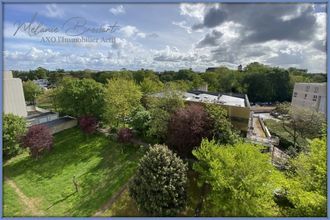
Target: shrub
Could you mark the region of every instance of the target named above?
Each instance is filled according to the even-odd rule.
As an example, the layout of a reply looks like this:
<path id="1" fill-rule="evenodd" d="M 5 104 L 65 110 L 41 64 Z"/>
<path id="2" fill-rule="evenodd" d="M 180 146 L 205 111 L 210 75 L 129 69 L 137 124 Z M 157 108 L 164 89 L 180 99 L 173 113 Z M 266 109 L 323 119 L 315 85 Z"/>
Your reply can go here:
<path id="1" fill-rule="evenodd" d="M 167 141 L 168 145 L 172 148 L 182 156 L 190 156 L 192 151 L 195 147 L 199 146 L 201 142 L 203 137 L 210 137 L 211 135 L 212 124 L 208 115 L 205 111 L 203 107 L 199 105 L 194 104 L 178 110 L 171 117 L 168 127 L 168 136 Z"/>
<path id="2" fill-rule="evenodd" d="M 79 119 L 79 125 L 82 131 L 87 134 L 91 134 L 95 132 L 98 124 L 96 118 L 92 116 L 84 116 L 80 118 Z"/>
<path id="3" fill-rule="evenodd" d="M 4 114 L 3 117 L 3 155 L 6 159 L 14 156 L 18 154 L 20 150 L 19 143 L 19 139 L 23 136 L 26 131 L 26 122 L 24 118 L 10 114 Z"/>
<path id="4" fill-rule="evenodd" d="M 119 128 L 118 135 L 118 141 L 124 143 L 130 142 L 133 137 L 133 133 L 131 129 L 129 128 L 121 128 L 120 130 Z"/>
<path id="5" fill-rule="evenodd" d="M 150 112 L 146 110 L 142 107 L 140 107 L 140 108 L 136 110 L 137 111 L 133 113 L 132 120 L 131 124 L 133 128 L 137 131 L 139 135 L 146 135 L 146 131 L 149 129 L 151 120 L 151 116 Z"/>
<path id="6" fill-rule="evenodd" d="M 140 161 L 137 172 L 130 185 L 129 189 L 130 195 L 136 202 L 139 208 L 149 215 L 158 216 L 172 216 L 184 209 L 187 197 L 185 188 L 187 180 L 187 165 L 177 156 L 168 149 L 167 146 L 161 145 L 154 145 Z"/>
<path id="7" fill-rule="evenodd" d="M 22 146 L 28 148 L 29 148 L 31 156 L 37 158 L 45 151 L 50 151 L 53 144 L 53 137 L 48 127 L 44 125 L 34 125 L 29 128 L 27 133 L 22 139 Z"/>

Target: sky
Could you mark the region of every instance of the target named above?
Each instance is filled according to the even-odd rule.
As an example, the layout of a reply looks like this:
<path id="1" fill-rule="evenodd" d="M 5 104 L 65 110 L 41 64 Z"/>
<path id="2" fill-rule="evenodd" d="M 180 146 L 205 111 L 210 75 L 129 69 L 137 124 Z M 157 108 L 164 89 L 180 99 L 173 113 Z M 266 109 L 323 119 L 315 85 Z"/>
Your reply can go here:
<path id="1" fill-rule="evenodd" d="M 313 73 L 320 72 L 326 72 L 326 4 L 251 4 L 198 3 L 182 4 L 15 4 L 5 3 L 4 8 L 4 67 L 8 70 L 25 70 L 34 69 L 40 66 L 49 69 L 81 70 L 85 69 L 98 70 L 117 70 L 123 68 L 136 70 L 141 68 L 159 71 L 191 68 L 196 71 L 205 71 L 207 67 L 225 66 L 236 69 L 239 64 L 244 66 L 252 62 L 259 62 L 271 66 L 304 68 Z"/>

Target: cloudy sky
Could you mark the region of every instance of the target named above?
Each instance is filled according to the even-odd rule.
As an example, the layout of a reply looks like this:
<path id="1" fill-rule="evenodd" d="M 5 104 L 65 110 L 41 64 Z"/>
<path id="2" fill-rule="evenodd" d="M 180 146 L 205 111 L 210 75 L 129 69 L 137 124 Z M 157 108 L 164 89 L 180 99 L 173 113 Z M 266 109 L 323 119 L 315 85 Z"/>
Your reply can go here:
<path id="1" fill-rule="evenodd" d="M 324 4 L 147 4 L 13 4 L 6 3 L 4 7 L 4 64 L 6 69 L 24 70 L 33 69 L 40 66 L 50 69 L 62 68 L 68 70 L 86 69 L 105 70 L 111 70 L 124 68 L 131 69 L 177 70 L 184 68 L 191 68 L 198 71 L 203 71 L 208 67 L 224 65 L 233 68 L 240 64 L 244 65 L 255 61 L 274 66 L 306 68 L 311 72 L 326 72 L 326 8 Z M 58 39 L 75 39 L 83 38 L 98 42 L 64 42 Z"/>

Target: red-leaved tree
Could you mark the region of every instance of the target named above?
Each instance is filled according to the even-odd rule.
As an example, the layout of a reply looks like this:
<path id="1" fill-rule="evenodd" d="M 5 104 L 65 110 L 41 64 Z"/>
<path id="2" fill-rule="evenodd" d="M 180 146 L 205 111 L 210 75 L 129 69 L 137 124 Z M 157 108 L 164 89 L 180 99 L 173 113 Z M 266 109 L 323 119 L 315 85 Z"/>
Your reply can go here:
<path id="1" fill-rule="evenodd" d="M 47 126 L 43 125 L 32 125 L 28 130 L 25 136 L 22 137 L 22 146 L 28 148 L 29 148 L 31 156 L 37 158 L 43 153 L 43 152 L 48 151 L 52 148 L 53 142 L 53 137 L 50 130 Z"/>
<path id="2" fill-rule="evenodd" d="M 172 115 L 168 126 L 167 143 L 170 147 L 180 155 L 184 157 L 191 156 L 191 152 L 195 147 L 199 146 L 203 138 L 208 138 L 212 136 L 212 124 L 210 118 L 202 105 L 192 104 L 178 110 Z"/>
<path id="3" fill-rule="evenodd" d="M 95 132 L 97 128 L 98 123 L 96 118 L 92 116 L 84 116 L 79 118 L 79 125 L 82 131 L 87 134 L 91 134 Z"/>
<path id="4" fill-rule="evenodd" d="M 118 135 L 118 141 L 124 143 L 130 142 L 133 137 L 133 134 L 132 129 L 128 128 L 121 128 L 120 130 L 119 128 Z"/>

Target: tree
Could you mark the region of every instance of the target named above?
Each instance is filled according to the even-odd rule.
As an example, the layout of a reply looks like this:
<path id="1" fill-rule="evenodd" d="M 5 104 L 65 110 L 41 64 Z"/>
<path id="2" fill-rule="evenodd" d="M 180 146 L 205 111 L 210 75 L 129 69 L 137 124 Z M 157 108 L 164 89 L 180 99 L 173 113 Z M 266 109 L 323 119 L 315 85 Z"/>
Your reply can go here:
<path id="1" fill-rule="evenodd" d="M 28 81 L 23 83 L 23 88 L 25 100 L 34 104 L 35 104 L 36 99 L 43 91 L 41 87 L 36 84 L 32 81 Z"/>
<path id="2" fill-rule="evenodd" d="M 321 216 L 325 217 L 327 213 L 327 154 L 326 137 L 322 136 L 324 137 L 313 139 L 310 144 L 310 148 L 308 153 L 302 153 L 291 161 L 293 168 L 293 172 L 290 174 L 291 178 L 285 194 L 290 202 L 293 204 L 293 207 L 285 209 L 285 212 L 290 216 Z"/>
<path id="3" fill-rule="evenodd" d="M 140 84 L 141 88 L 141 92 L 142 91 L 144 95 L 149 95 L 158 92 L 162 91 L 164 87 L 164 85 L 161 81 L 157 80 L 152 80 L 148 78 L 145 78 Z"/>
<path id="4" fill-rule="evenodd" d="M 132 117 L 131 126 L 136 130 L 138 134 L 145 136 L 150 126 L 151 119 L 151 115 L 149 111 L 148 111 L 143 107 L 141 106 L 133 112 Z"/>
<path id="5" fill-rule="evenodd" d="M 38 67 L 35 71 L 35 73 L 38 79 L 45 79 L 47 76 L 48 70 L 44 68 L 40 67 Z"/>
<path id="6" fill-rule="evenodd" d="M 107 85 L 105 98 L 106 100 L 106 107 L 104 117 L 109 123 L 113 123 L 117 128 L 121 124 L 126 124 L 131 116 L 133 111 L 140 105 L 140 101 L 142 97 L 142 94 L 138 85 L 132 80 L 128 80 L 120 78 L 116 78 L 109 80 Z"/>
<path id="7" fill-rule="evenodd" d="M 43 125 L 34 125 L 29 128 L 27 133 L 22 139 L 22 146 L 26 148 L 29 148 L 31 156 L 35 158 L 37 158 L 43 153 L 46 151 L 50 151 L 52 147 L 53 143 L 53 137 L 50 130 L 47 126 Z"/>
<path id="8" fill-rule="evenodd" d="M 156 216 L 173 216 L 185 208 L 186 201 L 187 165 L 177 156 L 173 153 L 164 145 L 155 145 L 149 148 L 149 150 L 144 157 L 140 160 L 136 175 L 134 177 L 129 187 L 130 196 L 135 200 L 139 208 L 149 215 Z"/>
<path id="9" fill-rule="evenodd" d="M 237 217 L 242 216 L 273 216 L 277 215 L 277 208 L 273 198 L 274 194 L 274 190 L 280 187 L 283 179 L 281 175 L 273 166 L 270 162 L 269 155 L 261 153 L 260 148 L 252 144 L 240 142 L 232 146 L 228 145 L 219 145 L 214 141 L 203 140 L 199 148 L 193 151 L 193 155 L 199 160 L 195 163 L 192 168 L 200 174 L 199 181 L 202 184 L 207 184 L 210 190 L 206 197 L 204 209 L 206 215 L 217 216 L 233 216 Z"/>
<path id="10" fill-rule="evenodd" d="M 133 133 L 131 129 L 129 128 L 123 128 L 119 129 L 117 136 L 118 134 L 118 141 L 122 143 L 126 143 L 130 142 L 133 137 Z"/>
<path id="11" fill-rule="evenodd" d="M 298 137 L 311 138 L 319 137 L 322 133 L 322 127 L 325 122 L 324 116 L 314 110 L 310 110 L 303 108 L 292 106 L 288 110 L 289 118 L 282 118 L 282 125 L 284 130 L 292 137 L 294 150 L 299 151 L 303 150 L 302 146 L 298 146 Z"/>
<path id="12" fill-rule="evenodd" d="M 168 123 L 172 114 L 178 109 L 184 106 L 184 103 L 181 97 L 181 93 L 174 90 L 166 90 L 160 97 L 156 97 L 152 96 L 148 97 L 147 103 L 147 107 L 151 115 L 151 120 L 149 129 L 147 135 L 151 137 L 154 137 L 160 141 L 164 141 L 166 137 L 168 129 Z"/>
<path id="13" fill-rule="evenodd" d="M 102 84 L 98 83 L 92 79 L 83 79 L 65 78 L 55 92 L 54 99 L 55 108 L 62 113 L 77 117 L 79 117 L 87 115 L 92 116 L 100 119 L 104 111 L 104 101 L 105 91 Z"/>
<path id="14" fill-rule="evenodd" d="M 227 112 L 224 108 L 218 105 L 214 104 L 206 104 L 205 107 L 207 113 L 209 118 L 210 118 L 210 124 L 212 124 L 212 132 L 213 136 L 218 142 L 219 143 L 225 144 L 227 143 L 232 144 L 240 140 L 238 133 L 233 130 L 233 127 L 229 120 Z"/>
<path id="15" fill-rule="evenodd" d="M 19 139 L 25 134 L 26 130 L 26 121 L 24 118 L 11 114 L 4 114 L 3 117 L 3 157 L 7 159 L 14 156 L 18 154 L 20 150 L 19 143 Z"/>
<path id="16" fill-rule="evenodd" d="M 87 134 L 91 134 L 95 133 L 96 130 L 98 125 L 97 120 L 95 117 L 89 116 L 84 116 L 79 118 L 79 125 L 82 131 Z"/>
<path id="17" fill-rule="evenodd" d="M 167 140 L 167 144 L 181 156 L 185 157 L 190 156 L 192 151 L 195 147 L 199 146 L 203 138 L 210 137 L 212 135 L 211 131 L 212 127 L 211 126 L 212 122 L 208 115 L 204 110 L 202 106 L 196 104 L 192 104 L 177 110 L 171 117 L 169 121 L 168 127 Z"/>

